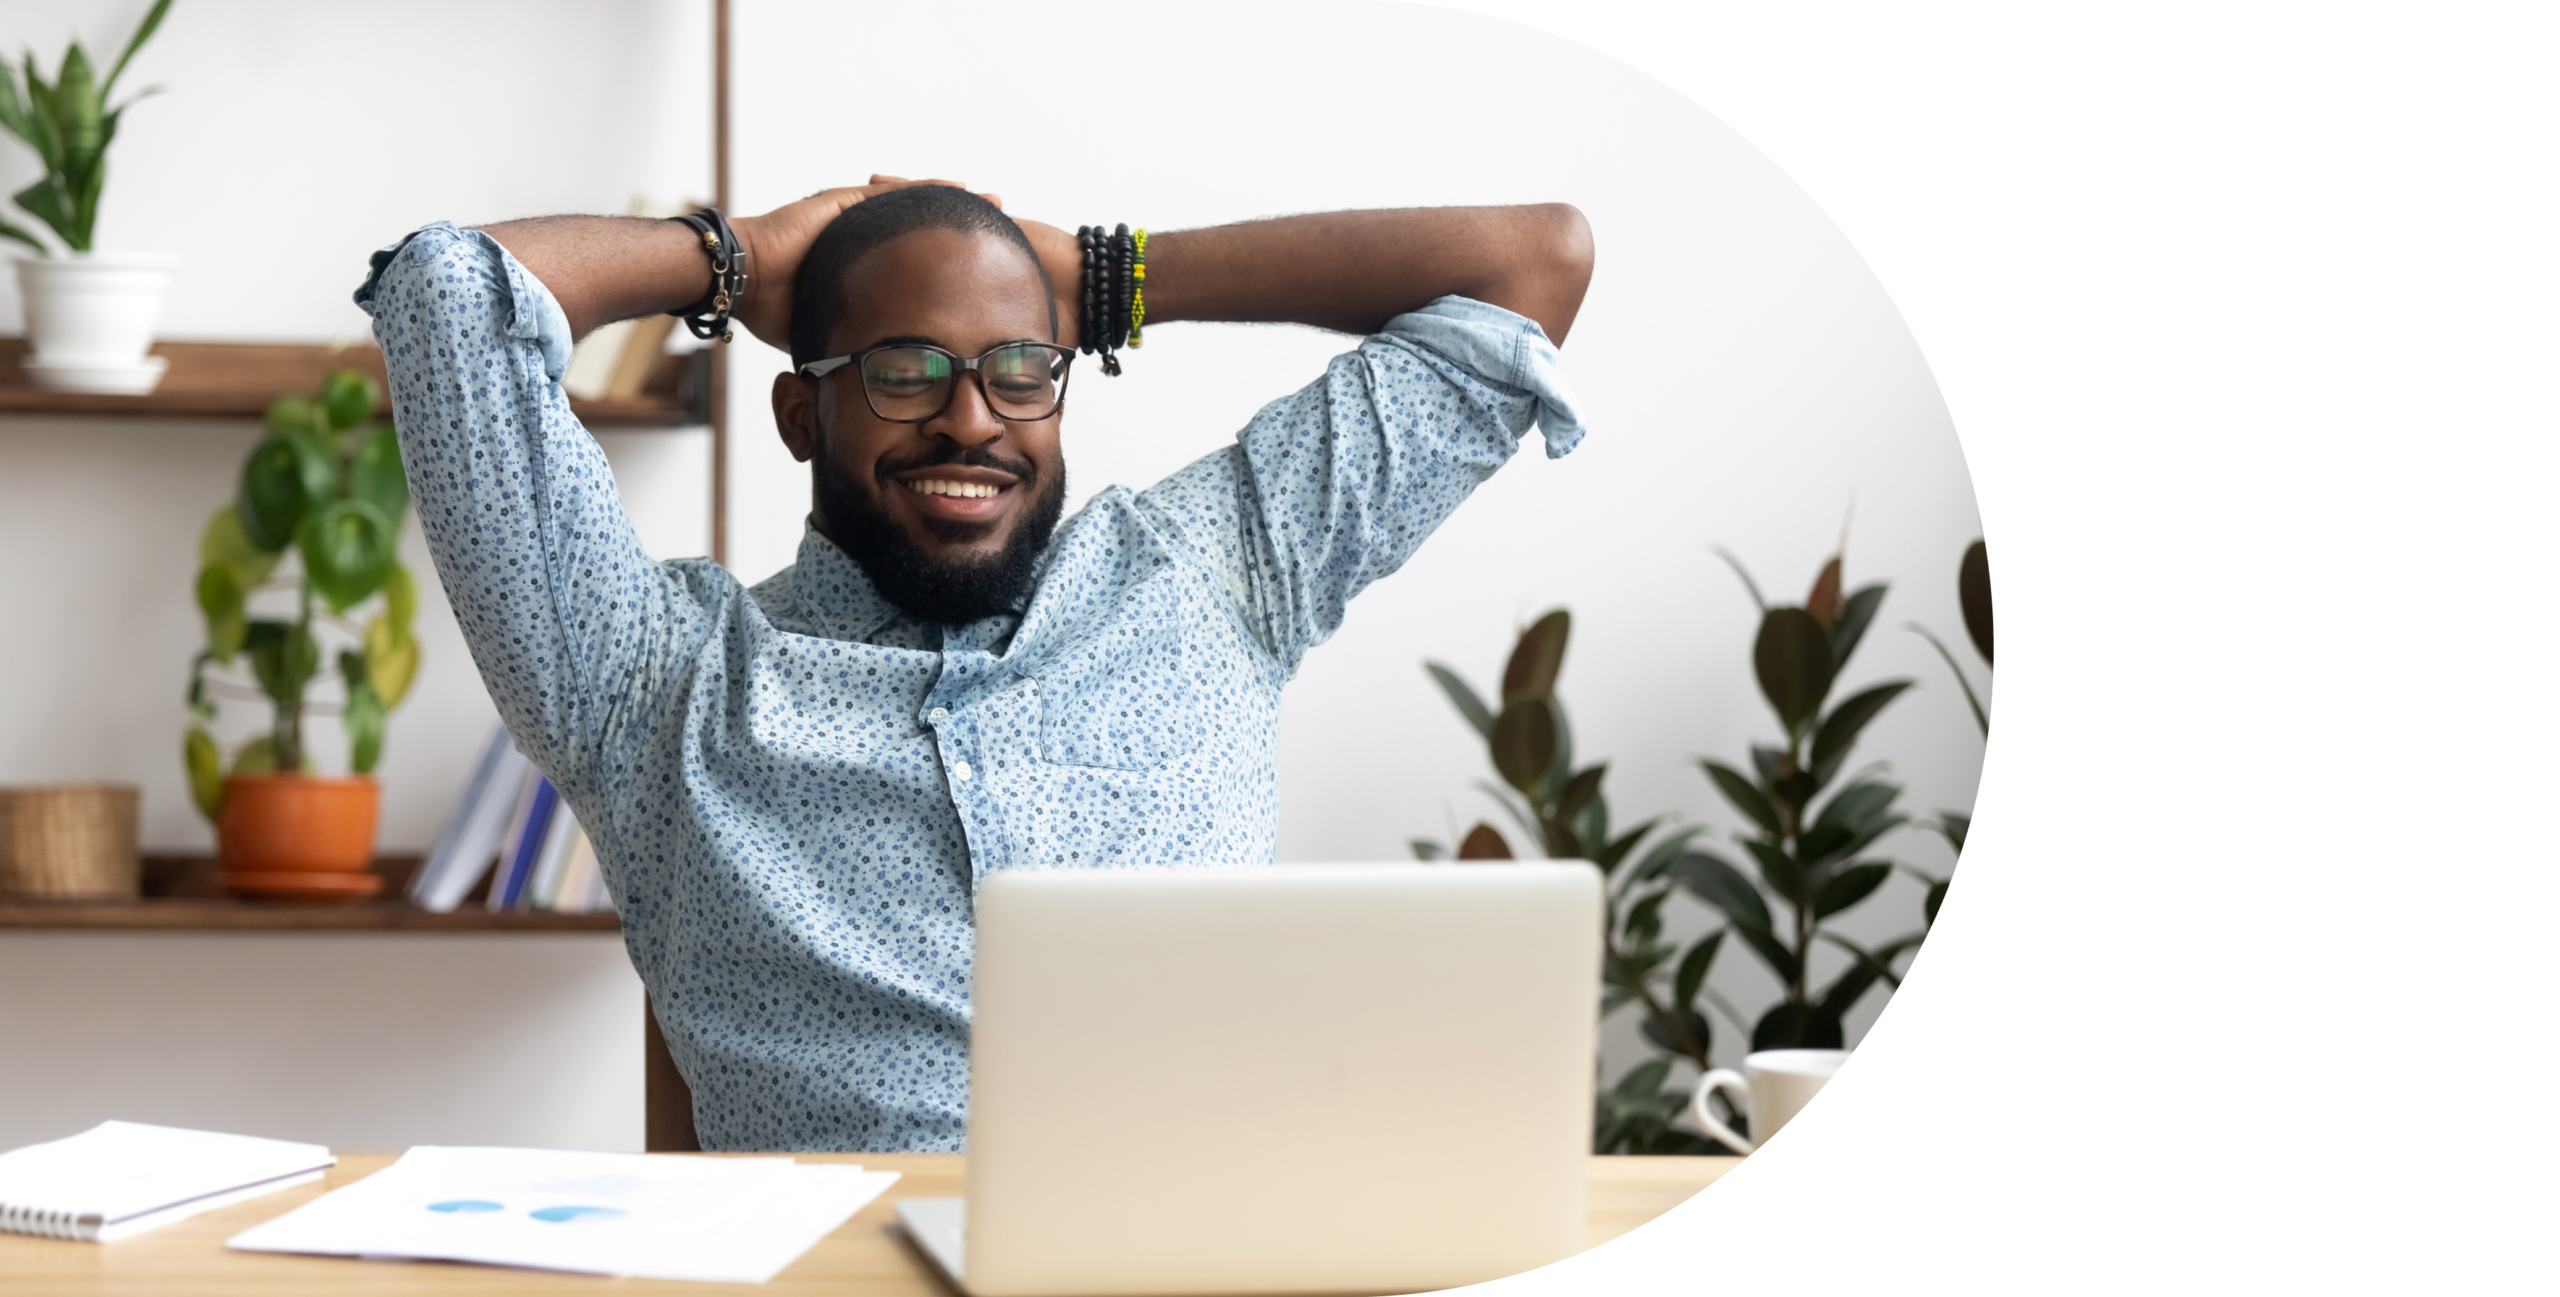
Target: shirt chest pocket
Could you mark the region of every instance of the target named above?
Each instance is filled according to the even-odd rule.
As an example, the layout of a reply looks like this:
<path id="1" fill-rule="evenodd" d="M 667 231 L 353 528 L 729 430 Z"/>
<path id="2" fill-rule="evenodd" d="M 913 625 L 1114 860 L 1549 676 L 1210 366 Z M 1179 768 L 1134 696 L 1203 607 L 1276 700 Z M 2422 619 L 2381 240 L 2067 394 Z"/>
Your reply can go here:
<path id="1" fill-rule="evenodd" d="M 1195 750 L 1203 740 L 1204 723 L 1185 649 L 1181 599 L 1169 582 L 1159 581 L 1126 602 L 1106 624 L 1069 647 L 1035 673 L 1041 706 L 1040 743 L 1043 759 L 1059 764 L 1120 769 L 1145 769 Z"/>

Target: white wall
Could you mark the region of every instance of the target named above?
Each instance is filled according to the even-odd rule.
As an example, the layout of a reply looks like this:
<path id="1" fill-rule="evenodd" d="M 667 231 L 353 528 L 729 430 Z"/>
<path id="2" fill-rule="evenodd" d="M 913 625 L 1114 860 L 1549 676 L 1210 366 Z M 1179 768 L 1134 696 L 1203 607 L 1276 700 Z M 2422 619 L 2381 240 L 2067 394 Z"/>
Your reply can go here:
<path id="1" fill-rule="evenodd" d="M 349 301 L 371 250 L 434 218 L 480 221 L 547 211 L 620 211 L 631 195 L 709 192 L 709 26 L 706 0 L 558 0 L 381 6 L 298 0 L 181 0 L 126 76 L 168 90 L 125 116 L 97 229 L 101 248 L 174 251 L 183 259 L 161 333 L 179 339 L 312 341 L 365 336 L 365 320 Z M 65 1132 L 110 1115 L 239 1129 L 380 1150 L 429 1140 L 636 1148 L 640 1140 L 638 991 L 618 941 L 604 937 L 0 934 L 0 1148 Z M 8 418 L 0 426 L 0 602 L 12 615 L 0 662 L 0 783 L 111 779 L 141 784 L 149 849 L 210 850 L 211 836 L 188 801 L 177 758 L 187 663 L 203 635 L 191 601 L 196 533 L 226 497 L 255 431 L 247 422 Z M 494 715 L 436 583 L 422 583 L 422 675 L 391 724 L 384 762 L 384 850 L 420 850 L 432 837 Z M 662 554 L 707 551 L 706 433 L 611 434 L 604 439 L 644 536 Z M 95 56 L 109 58 L 147 6 L 139 0 L 0 4 L 0 41 L 34 44 L 48 69 L 75 30 Z M 36 174 L 29 150 L 0 138 L 0 192 L 15 192 Z M 262 708 L 233 703 L 223 721 L 228 740 L 254 733 Z M 20 328 L 14 277 L 0 276 L 0 331 Z M 343 761 L 342 740 L 325 724 L 315 742 L 323 765 Z M 427 559 L 413 523 L 404 552 L 424 577 Z"/>
<path id="2" fill-rule="evenodd" d="M 0 948 L 0 1052 L 7 1074 L 0 1087 L 0 1150 L 66 1134 L 110 1118 L 216 1129 L 325 1143 L 343 1152 L 396 1152 L 418 1142 L 640 1150 L 642 996 L 617 938 L 609 934 L 466 934 L 8 933 Z"/>
<path id="3" fill-rule="evenodd" d="M 1401 574 L 1372 591 L 1291 688 L 1284 729 L 1282 851 L 1287 859 L 1385 858 L 1491 811 L 1472 789 L 1483 755 L 1418 670 L 1427 656 L 1487 681 L 1519 621 L 1561 602 L 1578 617 L 1563 689 L 1585 752 L 1613 758 L 1612 799 L 1624 819 L 1659 812 L 1729 826 L 1688 758 L 1740 754 L 1773 725 L 1747 681 L 1750 605 L 1707 547 L 1729 545 L 1782 597 L 1798 596 L 1855 502 L 1849 573 L 1895 586 L 1854 678 L 1915 675 L 1924 686 L 1873 727 L 1864 755 L 1890 760 L 1917 810 L 1969 806 L 1981 747 L 1960 699 L 1905 619 L 1957 636 L 1953 564 L 1980 526 L 1943 406 L 1901 322 L 1852 249 L 1778 170 L 1689 102 L 1589 52 L 1454 12 L 1390 7 L 1344 12 L 1302 9 L 1283 26 L 1221 31 L 1254 59 L 1195 59 L 1196 24 L 1169 10 L 1126 10 L 1110 61 L 1149 70 L 1138 104 L 1029 131 L 999 69 L 948 94 L 949 60 L 846 53 L 939 47 L 951 34 L 936 9 L 740 0 L 736 207 L 751 211 L 877 169 L 951 175 L 1004 192 L 1017 213 L 1062 224 L 1126 220 L 1162 229 L 1329 206 L 1571 200 L 1592 216 L 1601 266 L 1565 358 L 1593 413 L 1591 442 L 1560 464 L 1525 451 Z M 182 0 L 130 76 L 169 89 L 127 116 L 99 225 L 101 247 L 176 251 L 184 260 L 163 333 L 176 338 L 310 340 L 362 333 L 348 298 L 370 250 L 425 221 L 620 209 L 629 196 L 708 190 L 706 3 L 701 0 L 356 6 L 292 0 Z M 303 1113 L 297 1032 L 399 1010 L 436 1022 L 430 970 L 449 957 L 517 990 L 522 1052 L 378 1054 L 365 1083 L 471 1095 L 504 1073 L 537 1111 L 637 1056 L 637 1027 L 602 988 L 629 974 L 615 943 L 0 934 L 0 987 L 40 986 L 68 1010 L 0 1021 L 8 1054 L 52 1061 L 0 1075 L 0 1097 L 39 1134 L 89 1120 L 110 1076 L 152 1074 L 147 1036 L 74 1027 L 142 1020 L 131 987 L 150 985 L 171 1017 L 254 1021 L 292 1046 L 224 1052 L 190 1119 L 292 1135 Z M 159 850 L 210 846 L 178 776 L 184 667 L 200 636 L 188 596 L 195 531 L 223 498 L 252 430 L 216 422 L 0 420 L 0 604 L 18 613 L 0 664 L 0 782 L 117 778 L 145 786 L 145 841 Z M 1078 496 L 1111 481 L 1141 485 L 1220 444 L 1264 401 L 1306 381 L 1345 340 L 1298 330 L 1187 326 L 1157 331 L 1121 380 L 1080 379 L 1069 441 Z M 425 845 L 491 716 L 442 601 L 429 585 L 421 682 L 392 725 L 384 768 L 386 849 Z M 773 442 L 761 392 L 778 359 L 750 343 L 737 352 L 732 556 L 750 580 L 787 561 L 806 499 L 805 473 Z M 603 438 L 645 540 L 664 557 L 707 550 L 700 434 L 616 434 Z M 144 9 L 142 0 L 0 1 L 0 31 L 53 55 L 72 30 L 110 49 Z M 608 1145 L 603 1129 L 638 1131 L 637 1092 L 601 1093 L 543 1130 L 436 1117 L 436 1137 Z M 972 22 L 1032 24 L 1050 67 L 1101 66 L 1093 35 L 1043 9 L 994 7 Z M 1873 937 L 1916 923 L 1916 890 L 1896 883 L 1850 926 Z M 328 969 L 305 1001 L 250 994 L 286 969 Z M 0 193 L 32 175 L 25 151 L 0 139 Z M 1734 956 L 1719 976 L 1747 1004 L 1767 993 Z M 931 128 L 862 133 L 862 115 L 895 113 Z M 1944 849 L 1916 836 L 1894 850 L 1937 869 Z M 389 1145 L 429 1138 L 406 1127 L 341 1137 Z M 15 327 L 14 283 L 0 278 L 0 329 Z"/>

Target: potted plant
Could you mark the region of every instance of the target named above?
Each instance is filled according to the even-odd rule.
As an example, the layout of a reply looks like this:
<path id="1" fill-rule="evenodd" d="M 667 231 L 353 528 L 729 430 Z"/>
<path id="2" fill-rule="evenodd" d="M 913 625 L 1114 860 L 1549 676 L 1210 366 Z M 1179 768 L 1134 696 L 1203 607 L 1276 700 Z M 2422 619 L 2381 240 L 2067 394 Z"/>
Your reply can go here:
<path id="1" fill-rule="evenodd" d="M 167 361 L 147 354 L 176 258 L 168 253 L 97 253 L 91 242 L 105 175 L 105 157 L 126 108 L 152 90 L 110 107 L 108 102 L 128 62 L 162 22 L 172 0 L 157 0 L 101 82 L 76 38 L 67 49 L 50 84 L 40 75 L 32 50 L 24 57 L 24 94 L 14 70 L 0 64 L 0 124 L 35 150 L 45 170 L 42 179 L 11 196 L 16 205 L 52 231 L 62 248 L 56 251 L 25 226 L 0 218 L 0 234 L 32 248 L 39 256 L 17 262 L 30 348 L 23 367 L 34 385 L 55 390 L 139 394 L 156 388 Z"/>
<path id="2" fill-rule="evenodd" d="M 185 761 L 194 801 L 216 827 L 227 886 L 247 894 L 294 898 L 370 895 L 382 880 L 369 873 L 379 792 L 370 775 L 380 759 L 386 714 L 400 703 L 416 674 L 420 651 L 412 633 L 417 587 L 395 552 L 409 494 L 393 429 L 373 418 L 381 400 L 378 383 L 355 371 L 338 371 L 317 396 L 282 396 L 266 413 L 267 436 L 247 456 L 234 501 L 215 514 L 202 534 L 196 598 L 205 620 L 207 645 L 195 658 L 187 697 L 194 717 L 185 737 Z M 306 697 L 332 664 L 341 689 L 335 707 L 347 736 L 349 778 L 315 775 L 303 722 L 329 705 Z M 219 698 L 264 699 L 273 707 L 273 728 L 224 758 L 210 731 Z"/>
<path id="3" fill-rule="evenodd" d="M 1919 946 L 1926 929 L 1871 948 L 1861 947 L 1823 922 L 1865 901 L 1891 875 L 1892 863 L 1865 854 L 1881 836 L 1909 821 L 1893 807 L 1902 790 L 1869 770 L 1856 771 L 1825 800 L 1863 729 L 1912 683 L 1884 680 L 1832 705 L 1832 690 L 1886 597 L 1883 584 L 1844 591 L 1840 556 L 1826 562 L 1803 606 L 1770 606 L 1738 563 L 1733 564 L 1761 613 L 1752 653 L 1755 677 L 1786 732 L 1783 746 L 1753 745 L 1751 776 L 1721 761 L 1700 761 L 1710 780 L 1752 826 L 1734 837 L 1756 865 L 1756 879 L 1698 840 L 1706 830 L 1656 817 L 1613 831 L 1603 785 L 1607 763 L 1575 768 L 1569 726 L 1555 690 L 1571 628 L 1567 612 L 1551 611 L 1521 632 L 1504 673 L 1499 707 L 1491 706 L 1447 666 L 1427 662 L 1426 671 L 1484 741 L 1501 784 L 1481 785 L 1534 848 L 1550 857 L 1591 859 L 1606 884 L 1602 952 L 1602 1015 L 1634 1009 L 1642 1039 L 1659 1052 L 1596 1095 L 1595 1153 L 1679 1154 L 1720 1151 L 1723 1146 L 1673 1124 L 1690 1107 L 1690 1088 L 1669 1085 L 1675 1061 L 1710 1070 L 1711 1009 L 1748 1034 L 1751 1049 L 1841 1047 L 1844 1014 L 1877 985 L 1899 986 L 1895 962 Z M 1782 983 L 1781 1001 L 1754 1017 L 1741 1011 L 1709 983 L 1728 935 L 1752 951 Z M 1512 843 L 1491 823 L 1478 822 L 1454 844 L 1415 839 L 1410 846 L 1422 859 L 1507 859 Z M 1726 922 L 1685 944 L 1670 936 L 1662 912 L 1682 892 L 1712 908 Z M 1818 942 L 1846 953 L 1849 966 L 1818 987 L 1809 976 Z M 1933 878 L 1925 912 L 1933 918 L 1945 884 Z"/>

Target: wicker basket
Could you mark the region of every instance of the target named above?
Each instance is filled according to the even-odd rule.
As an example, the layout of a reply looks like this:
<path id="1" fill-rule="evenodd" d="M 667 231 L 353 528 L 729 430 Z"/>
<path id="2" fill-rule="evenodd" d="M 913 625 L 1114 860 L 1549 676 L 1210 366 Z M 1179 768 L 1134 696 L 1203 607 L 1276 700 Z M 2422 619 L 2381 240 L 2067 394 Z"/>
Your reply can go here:
<path id="1" fill-rule="evenodd" d="M 0 789 L 0 895 L 51 897 L 136 897 L 139 893 L 138 819 L 140 791 L 136 786 L 99 784 Z"/>

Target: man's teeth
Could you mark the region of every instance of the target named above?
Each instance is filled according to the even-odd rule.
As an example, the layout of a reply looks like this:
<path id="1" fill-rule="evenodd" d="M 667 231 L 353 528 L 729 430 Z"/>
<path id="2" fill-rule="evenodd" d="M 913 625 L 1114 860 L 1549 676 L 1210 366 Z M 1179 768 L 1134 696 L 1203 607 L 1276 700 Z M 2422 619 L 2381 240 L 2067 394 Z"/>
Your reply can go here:
<path id="1" fill-rule="evenodd" d="M 907 488 L 917 493 L 929 495 L 941 495 L 965 498 L 988 498 L 999 494 L 999 488 L 987 484 L 939 480 L 916 480 L 903 483 Z"/>

